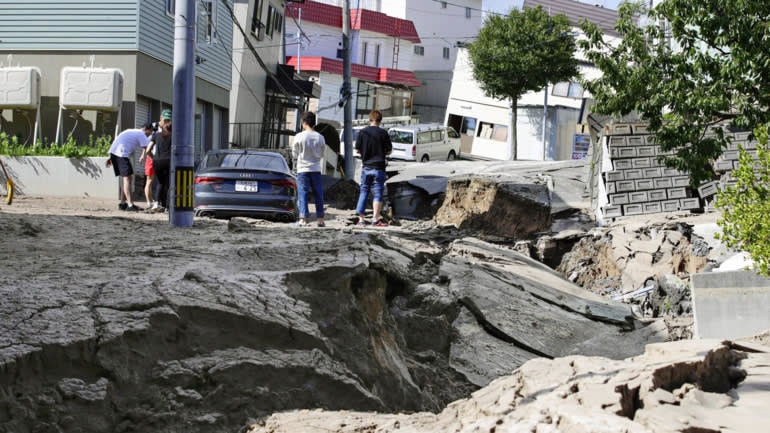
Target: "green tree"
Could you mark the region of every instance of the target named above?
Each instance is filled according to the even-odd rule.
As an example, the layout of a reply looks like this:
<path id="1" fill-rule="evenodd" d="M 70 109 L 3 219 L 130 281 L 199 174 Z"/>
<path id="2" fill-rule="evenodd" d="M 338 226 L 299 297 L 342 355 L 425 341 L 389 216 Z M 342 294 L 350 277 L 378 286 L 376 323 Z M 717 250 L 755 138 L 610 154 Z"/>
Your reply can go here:
<path id="1" fill-rule="evenodd" d="M 729 132 L 732 128 L 750 130 L 770 120 L 770 25 L 770 2 L 751 0 L 665 0 L 649 10 L 642 2 L 621 4 L 615 28 L 622 38 L 618 45 L 606 40 L 598 25 L 584 22 L 582 26 L 587 38 L 578 42 L 588 58 L 603 74 L 600 78 L 584 82 L 584 86 L 595 98 L 594 112 L 610 115 L 623 115 L 635 112 L 648 123 L 663 150 L 676 152 L 666 159 L 666 165 L 691 172 L 691 184 L 697 185 L 713 176 L 711 164 L 723 151 L 731 139 Z"/>
<path id="2" fill-rule="evenodd" d="M 577 47 L 572 27 L 564 14 L 550 16 L 541 6 L 534 8 L 526 8 L 522 11 L 513 8 L 506 16 L 498 15 L 491 15 L 486 19 L 477 39 L 466 47 L 472 66 L 473 77 L 487 96 L 502 100 L 509 100 L 512 108 L 509 138 L 512 159 L 517 159 L 517 148 L 516 119 L 518 99 L 525 93 L 542 89 L 548 84 L 572 79 L 578 75 L 578 64 L 575 53 Z"/>
<path id="3" fill-rule="evenodd" d="M 736 182 L 718 193 L 715 204 L 722 211 L 717 223 L 723 232 L 715 235 L 724 242 L 726 246 L 747 251 L 755 264 L 755 272 L 765 276 L 770 276 L 770 220 L 768 216 L 770 212 L 770 151 L 768 151 L 768 124 L 754 130 L 758 141 L 756 157 L 740 147 L 739 167 L 730 173 Z"/>

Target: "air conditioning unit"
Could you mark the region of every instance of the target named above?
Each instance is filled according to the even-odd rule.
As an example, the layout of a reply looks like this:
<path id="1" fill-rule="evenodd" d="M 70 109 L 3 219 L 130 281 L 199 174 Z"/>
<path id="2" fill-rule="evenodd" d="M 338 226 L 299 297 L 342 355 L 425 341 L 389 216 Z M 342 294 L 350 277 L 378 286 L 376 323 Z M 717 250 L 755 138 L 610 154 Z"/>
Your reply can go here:
<path id="1" fill-rule="evenodd" d="M 60 105 L 66 109 L 84 109 L 95 110 L 118 111 L 122 102 L 123 84 L 123 73 L 119 69 L 107 68 L 79 67 L 64 67 L 61 72 Z"/>
<path id="2" fill-rule="evenodd" d="M 40 96 L 40 78 L 41 74 L 39 69 L 35 67 L 2 67 L 0 70 L 0 109 L 9 109 L 13 108 L 24 109 L 37 109 L 39 104 Z"/>

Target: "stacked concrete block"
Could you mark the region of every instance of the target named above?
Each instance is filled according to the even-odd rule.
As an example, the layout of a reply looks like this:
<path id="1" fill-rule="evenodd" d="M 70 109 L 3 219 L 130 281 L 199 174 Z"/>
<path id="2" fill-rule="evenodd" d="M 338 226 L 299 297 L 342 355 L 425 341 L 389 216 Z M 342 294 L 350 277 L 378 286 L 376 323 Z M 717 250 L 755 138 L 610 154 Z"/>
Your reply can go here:
<path id="1" fill-rule="evenodd" d="M 733 133 L 730 143 L 721 156 L 712 163 L 716 179 L 704 183 L 695 188 L 690 187 L 690 177 L 688 173 L 664 166 L 662 159 L 667 156 L 673 155 L 675 151 L 663 151 L 656 142 L 655 136 L 648 133 L 647 125 L 639 123 L 607 125 L 604 138 L 614 170 L 602 174 L 609 204 L 602 209 L 605 217 L 609 218 L 663 212 L 670 212 L 686 210 L 701 210 L 709 206 L 717 192 L 736 182 L 731 172 L 739 166 L 740 147 L 757 158 L 756 142 L 751 140 L 748 132 Z"/>
<path id="2" fill-rule="evenodd" d="M 662 157 L 671 153 L 661 151 L 653 135 L 648 134 L 647 124 L 613 124 L 607 129 L 606 142 L 612 164 L 613 170 L 604 174 L 605 189 L 608 193 L 609 204 L 603 208 L 604 216 L 608 218 L 665 212 L 699 209 L 701 205 L 699 197 L 694 196 L 689 184 L 689 174 L 666 167 L 662 161 Z"/>
<path id="3" fill-rule="evenodd" d="M 736 182 L 731 172 L 739 167 L 739 148 L 743 148 L 757 160 L 758 154 L 756 146 L 756 141 L 750 140 L 748 132 L 742 132 L 733 134 L 730 144 L 720 157 L 715 160 L 713 165 L 715 173 L 720 176 L 716 183 L 716 188 L 712 188 L 712 181 L 700 186 L 698 190 L 703 189 L 705 194 L 712 195 L 716 194 L 716 191 L 732 185 Z M 707 198 L 707 195 L 702 196 Z"/>

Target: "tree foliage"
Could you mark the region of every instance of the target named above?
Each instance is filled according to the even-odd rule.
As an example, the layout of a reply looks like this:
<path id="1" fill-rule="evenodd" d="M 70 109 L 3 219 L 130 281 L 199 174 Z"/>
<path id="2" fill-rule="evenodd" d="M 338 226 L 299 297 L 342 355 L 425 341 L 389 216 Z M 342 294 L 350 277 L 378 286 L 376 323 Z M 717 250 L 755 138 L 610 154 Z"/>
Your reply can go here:
<path id="1" fill-rule="evenodd" d="M 513 8 L 507 15 L 491 15 L 486 18 L 483 26 L 476 40 L 467 46 L 468 53 L 472 66 L 473 77 L 487 96 L 498 99 L 511 101 L 515 115 L 518 99 L 527 92 L 541 90 L 549 83 L 566 81 L 578 75 L 578 62 L 574 55 L 577 47 L 571 26 L 566 16 L 562 14 L 551 16 L 541 7 L 526 8 L 522 11 Z M 516 146 L 515 121 L 511 132 L 515 150 Z"/>
<path id="2" fill-rule="evenodd" d="M 737 181 L 718 193 L 715 204 L 723 212 L 717 222 L 723 233 L 715 235 L 729 247 L 747 251 L 755 264 L 755 271 L 761 275 L 770 276 L 770 212 L 770 151 L 768 151 L 768 124 L 754 130 L 759 143 L 756 156 L 739 147 L 739 167 L 730 174 Z"/>
<path id="3" fill-rule="evenodd" d="M 616 46 L 606 40 L 597 25 L 584 22 L 582 26 L 587 38 L 578 42 L 588 58 L 603 74 L 600 78 L 584 82 L 584 86 L 595 98 L 594 112 L 610 115 L 623 115 L 636 112 L 648 123 L 663 150 L 675 150 L 675 154 L 666 160 L 666 165 L 691 172 L 691 184 L 696 185 L 712 176 L 711 164 L 729 143 L 732 128 L 750 130 L 770 120 L 768 105 L 770 96 L 770 2 L 751 0 L 664 0 L 652 9 L 647 9 L 642 2 L 621 4 L 615 28 L 622 38 Z"/>

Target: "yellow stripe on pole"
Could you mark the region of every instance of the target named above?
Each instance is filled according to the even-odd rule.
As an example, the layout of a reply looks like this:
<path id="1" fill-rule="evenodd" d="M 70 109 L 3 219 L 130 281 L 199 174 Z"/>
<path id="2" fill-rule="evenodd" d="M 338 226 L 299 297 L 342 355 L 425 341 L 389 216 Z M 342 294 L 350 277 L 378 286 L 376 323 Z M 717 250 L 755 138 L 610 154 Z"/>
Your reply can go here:
<path id="1" fill-rule="evenodd" d="M 176 210 L 192 210 L 193 208 L 194 189 L 193 185 L 194 177 L 194 171 L 192 167 L 176 167 L 176 183 L 175 206 Z"/>

